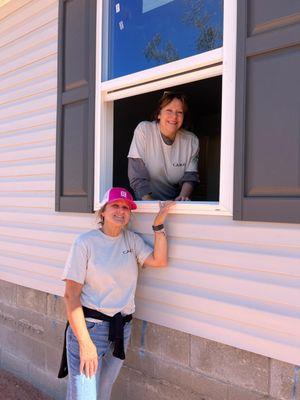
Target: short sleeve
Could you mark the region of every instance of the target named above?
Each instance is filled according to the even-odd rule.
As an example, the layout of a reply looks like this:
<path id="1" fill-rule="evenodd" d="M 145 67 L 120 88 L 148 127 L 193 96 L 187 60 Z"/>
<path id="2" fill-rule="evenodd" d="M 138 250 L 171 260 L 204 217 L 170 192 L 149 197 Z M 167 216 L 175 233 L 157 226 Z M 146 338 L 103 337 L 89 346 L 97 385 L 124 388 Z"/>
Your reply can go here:
<path id="1" fill-rule="evenodd" d="M 136 128 L 134 132 L 134 134 L 129 151 L 128 156 L 128 157 L 133 158 L 138 158 L 144 160 L 145 160 L 145 123 L 141 122 Z"/>
<path id="2" fill-rule="evenodd" d="M 189 172 L 198 171 L 198 167 L 199 151 L 199 140 L 193 133 L 192 141 L 191 139 L 191 144 L 192 148 L 191 157 L 187 165 L 186 171 Z"/>
<path id="3" fill-rule="evenodd" d="M 70 250 L 68 257 L 62 276 L 62 280 L 66 280 L 68 279 L 83 284 L 85 281 L 87 267 L 88 259 L 88 254 L 87 249 L 85 245 L 78 237 L 74 242 Z"/>
<path id="4" fill-rule="evenodd" d="M 153 252 L 153 248 L 146 243 L 139 235 L 134 233 L 135 249 L 135 254 L 139 265 L 142 267 L 147 257 Z"/>

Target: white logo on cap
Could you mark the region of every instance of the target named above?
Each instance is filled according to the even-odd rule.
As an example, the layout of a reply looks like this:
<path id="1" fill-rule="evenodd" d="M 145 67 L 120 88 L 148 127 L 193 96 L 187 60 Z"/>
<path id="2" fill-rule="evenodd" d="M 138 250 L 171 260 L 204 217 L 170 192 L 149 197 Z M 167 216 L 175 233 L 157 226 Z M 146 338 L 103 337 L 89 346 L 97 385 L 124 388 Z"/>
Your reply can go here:
<path id="1" fill-rule="evenodd" d="M 126 198 L 127 196 L 125 191 L 121 191 L 121 196 Z"/>

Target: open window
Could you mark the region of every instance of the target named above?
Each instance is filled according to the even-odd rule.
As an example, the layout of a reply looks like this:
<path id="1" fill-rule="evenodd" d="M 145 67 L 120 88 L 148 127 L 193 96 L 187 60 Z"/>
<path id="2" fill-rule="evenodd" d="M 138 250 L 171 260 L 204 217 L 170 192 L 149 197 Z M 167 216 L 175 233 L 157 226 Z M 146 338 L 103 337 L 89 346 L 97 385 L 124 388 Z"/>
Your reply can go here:
<path id="1" fill-rule="evenodd" d="M 191 116 L 188 125 L 188 129 L 194 133 L 199 139 L 199 161 L 198 170 L 200 182 L 195 188 L 191 200 L 194 201 L 207 201 L 219 202 L 220 158 L 221 118 L 221 101 L 222 81 L 221 76 L 212 78 L 174 87 L 169 89 L 182 92 L 186 94 L 189 100 L 189 107 Z M 146 120 L 151 121 L 153 112 L 157 102 L 163 92 L 160 90 L 114 101 L 113 157 L 113 186 L 129 187 L 129 183 L 127 173 L 127 157 L 133 134 L 135 128 L 140 121 Z"/>
<path id="2" fill-rule="evenodd" d="M 191 112 L 191 129 L 200 139 L 200 160 L 199 165 L 200 183 L 194 191 L 192 201 L 185 203 L 178 203 L 174 212 L 187 213 L 232 214 L 234 118 L 236 15 L 231 1 L 224 0 L 223 8 L 221 0 L 168 0 L 142 0 L 128 3 L 104 1 L 98 6 L 97 25 L 96 105 L 95 174 L 95 209 L 99 208 L 99 200 L 108 187 L 115 185 L 129 187 L 127 175 L 127 156 L 134 129 L 141 120 L 150 120 L 157 101 L 164 90 L 177 89 L 188 95 Z M 141 202 L 139 210 L 152 212 L 155 206 L 149 202 Z"/>

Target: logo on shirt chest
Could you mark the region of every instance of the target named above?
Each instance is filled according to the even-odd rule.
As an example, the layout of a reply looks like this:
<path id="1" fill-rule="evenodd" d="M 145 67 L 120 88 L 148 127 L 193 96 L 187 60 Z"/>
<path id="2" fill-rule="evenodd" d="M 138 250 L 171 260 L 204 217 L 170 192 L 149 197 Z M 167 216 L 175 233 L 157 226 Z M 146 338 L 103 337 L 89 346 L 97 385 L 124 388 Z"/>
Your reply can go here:
<path id="1" fill-rule="evenodd" d="M 129 253 L 132 253 L 132 249 L 129 249 L 122 251 L 122 254 L 126 254 L 125 255 Z"/>
<path id="2" fill-rule="evenodd" d="M 186 166 L 186 163 L 182 163 L 178 162 L 180 163 L 174 163 L 172 164 L 174 168 L 175 167 L 182 167 Z"/>

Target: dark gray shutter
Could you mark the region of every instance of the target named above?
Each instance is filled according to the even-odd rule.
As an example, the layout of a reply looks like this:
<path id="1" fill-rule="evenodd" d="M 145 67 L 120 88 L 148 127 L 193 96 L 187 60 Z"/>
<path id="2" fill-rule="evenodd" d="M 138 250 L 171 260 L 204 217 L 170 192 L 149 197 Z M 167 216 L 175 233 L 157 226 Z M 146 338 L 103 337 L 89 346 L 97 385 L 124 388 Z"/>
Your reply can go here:
<path id="1" fill-rule="evenodd" d="M 96 0 L 60 0 L 59 5 L 58 92 L 57 119 L 56 182 L 56 211 L 89 212 L 93 211 L 94 152 L 94 125 L 95 103 L 95 72 L 96 28 Z"/>
<path id="2" fill-rule="evenodd" d="M 238 0 L 237 69 L 235 167 L 234 219 L 282 222 L 300 222 L 300 0 Z"/>

